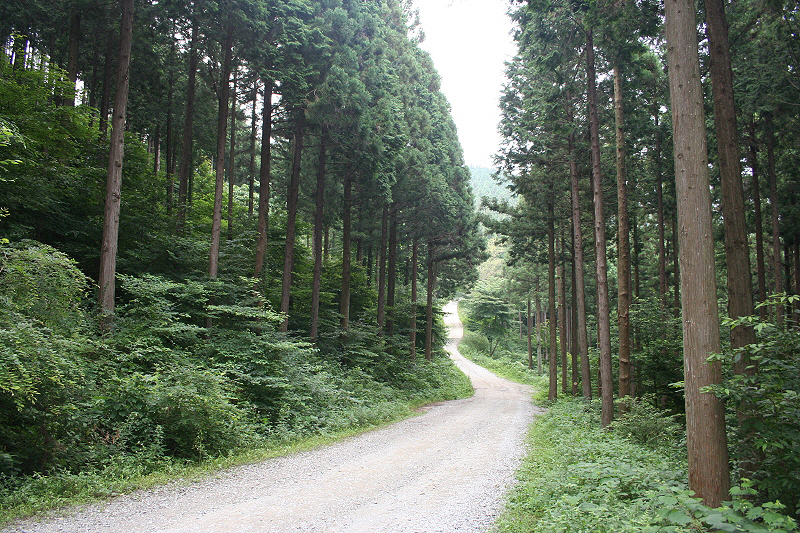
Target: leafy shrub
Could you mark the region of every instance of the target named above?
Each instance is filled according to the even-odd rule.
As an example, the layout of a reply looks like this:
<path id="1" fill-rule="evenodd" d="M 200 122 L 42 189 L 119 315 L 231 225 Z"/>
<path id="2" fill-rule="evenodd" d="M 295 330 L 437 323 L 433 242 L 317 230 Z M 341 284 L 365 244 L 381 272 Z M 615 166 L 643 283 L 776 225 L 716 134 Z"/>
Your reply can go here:
<path id="1" fill-rule="evenodd" d="M 652 395 L 637 398 L 627 397 L 617 400 L 617 404 L 621 407 L 619 416 L 610 424 L 610 428 L 617 434 L 634 442 L 653 449 L 663 449 L 665 453 L 674 450 L 681 442 L 684 429 L 668 411 L 657 408 L 654 404 L 654 399 Z"/>

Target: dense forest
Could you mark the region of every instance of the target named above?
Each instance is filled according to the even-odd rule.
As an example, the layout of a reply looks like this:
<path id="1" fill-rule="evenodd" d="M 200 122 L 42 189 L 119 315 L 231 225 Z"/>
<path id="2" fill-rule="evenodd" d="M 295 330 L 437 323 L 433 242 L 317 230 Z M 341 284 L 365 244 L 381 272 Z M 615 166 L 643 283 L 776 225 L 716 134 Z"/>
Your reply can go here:
<path id="1" fill-rule="evenodd" d="M 445 338 L 438 302 L 473 281 L 484 254 L 468 172 L 432 59 L 418 47 L 422 34 L 410 5 L 394 0 L 326 0 L 118 1 L 0 2 L 0 417 L 0 484 L 9 492 L 42 475 L 156 469 L 167 460 L 190 461 L 223 455 L 264 442 L 379 423 L 397 415 L 398 401 L 417 403 L 460 394 L 469 386 L 442 354 Z"/>
<path id="2" fill-rule="evenodd" d="M 482 282 L 470 300 L 471 328 L 486 335 L 490 352 L 515 323 L 528 324 L 527 337 L 541 338 L 544 348 L 537 365 L 533 342 L 528 342 L 528 366 L 549 373 L 549 399 L 567 395 L 599 400 L 603 428 L 631 409 L 631 397 L 678 417 L 685 426 L 689 487 L 712 508 L 730 500 L 730 483 L 755 483 L 752 500 L 781 500 L 793 514 L 800 506 L 800 413 L 797 393 L 800 380 L 800 233 L 797 154 L 798 120 L 798 6 L 794 3 L 704 1 L 698 10 L 693 2 L 525 0 L 511 3 L 518 53 L 507 65 L 507 82 L 501 98 L 503 144 L 497 158 L 498 179 L 514 193 L 518 203 L 490 199 L 485 204 L 504 216 L 484 220 L 506 246 L 509 261 L 500 280 Z"/>

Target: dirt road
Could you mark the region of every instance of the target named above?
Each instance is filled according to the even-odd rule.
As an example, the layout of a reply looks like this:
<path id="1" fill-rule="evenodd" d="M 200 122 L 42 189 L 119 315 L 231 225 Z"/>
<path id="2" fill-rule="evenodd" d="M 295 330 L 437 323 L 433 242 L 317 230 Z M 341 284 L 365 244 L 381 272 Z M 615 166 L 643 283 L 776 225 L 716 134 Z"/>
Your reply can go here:
<path id="1" fill-rule="evenodd" d="M 535 412 L 527 388 L 502 379 L 461 357 L 455 348 L 462 332 L 452 304 L 445 308 L 452 338 L 447 347 L 460 368 L 471 377 L 476 391 L 474 397 L 427 407 L 422 415 L 327 447 L 226 471 L 216 477 L 186 486 L 171 485 L 115 498 L 108 502 L 88 506 L 69 516 L 21 523 L 5 531 L 36 533 L 65 532 L 143 533 L 148 532 L 347 532 L 360 533 L 383 532 L 485 532 L 491 525 L 523 452 L 523 436 Z"/>

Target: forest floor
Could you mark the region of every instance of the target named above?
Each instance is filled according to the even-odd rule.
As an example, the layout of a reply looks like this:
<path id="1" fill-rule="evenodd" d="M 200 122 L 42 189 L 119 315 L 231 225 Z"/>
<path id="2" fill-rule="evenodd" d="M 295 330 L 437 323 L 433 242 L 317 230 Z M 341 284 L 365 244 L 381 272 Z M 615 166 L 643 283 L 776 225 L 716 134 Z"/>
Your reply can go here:
<path id="1" fill-rule="evenodd" d="M 447 348 L 457 365 L 471 378 L 475 391 L 474 397 L 431 405 L 420 409 L 419 416 L 318 449 L 227 470 L 199 482 L 177 483 L 124 495 L 105 501 L 11 524 L 2 532 L 29 533 L 71 532 L 91 533 L 200 532 L 371 532 L 479 533 L 490 529 L 501 507 L 505 492 L 514 481 L 514 473 L 524 454 L 524 435 L 538 408 L 530 404 L 531 389 L 503 379 L 463 358 L 456 348 L 463 332 L 453 302 L 444 308 L 451 337 Z"/>

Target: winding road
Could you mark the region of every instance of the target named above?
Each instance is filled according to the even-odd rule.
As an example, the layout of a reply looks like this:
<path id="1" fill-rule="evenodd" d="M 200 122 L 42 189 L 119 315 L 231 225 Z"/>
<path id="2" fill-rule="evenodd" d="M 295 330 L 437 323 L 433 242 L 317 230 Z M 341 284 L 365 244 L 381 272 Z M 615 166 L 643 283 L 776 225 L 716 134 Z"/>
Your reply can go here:
<path id="1" fill-rule="evenodd" d="M 475 389 L 474 397 L 427 406 L 419 416 L 322 448 L 228 470 L 203 481 L 190 484 L 174 484 L 138 492 L 80 508 L 59 516 L 22 521 L 2 531 L 20 533 L 79 532 L 83 533 L 208 532 L 232 533 L 247 532 L 351 532 L 355 533 L 392 532 L 445 533 L 484 532 L 491 527 L 524 452 L 523 437 L 537 409 L 530 403 L 531 389 L 503 379 L 463 358 L 456 348 L 463 332 L 452 302 L 445 309 L 451 339 L 446 347 L 458 366 L 471 378 Z"/>

